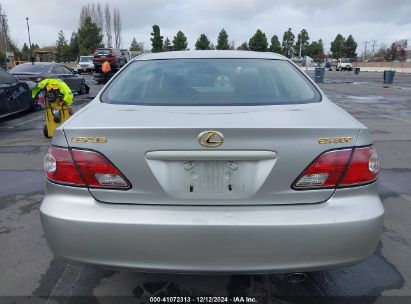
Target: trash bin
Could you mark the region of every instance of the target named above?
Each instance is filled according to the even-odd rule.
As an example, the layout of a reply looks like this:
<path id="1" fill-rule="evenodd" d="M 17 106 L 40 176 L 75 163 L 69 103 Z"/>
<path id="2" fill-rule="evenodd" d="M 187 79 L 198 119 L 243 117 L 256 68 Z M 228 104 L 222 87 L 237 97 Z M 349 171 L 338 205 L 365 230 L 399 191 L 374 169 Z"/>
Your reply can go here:
<path id="1" fill-rule="evenodd" d="M 392 84 L 394 80 L 395 72 L 396 71 L 392 71 L 386 70 L 385 69 L 383 78 L 384 80 L 384 84 Z"/>
<path id="2" fill-rule="evenodd" d="M 360 72 L 360 69 L 361 68 L 357 67 L 355 69 L 355 73 L 357 76 Z"/>
<path id="3" fill-rule="evenodd" d="M 324 82 L 325 68 L 321 68 L 317 67 L 315 69 L 315 79 L 314 79 L 316 83 L 322 83 Z"/>

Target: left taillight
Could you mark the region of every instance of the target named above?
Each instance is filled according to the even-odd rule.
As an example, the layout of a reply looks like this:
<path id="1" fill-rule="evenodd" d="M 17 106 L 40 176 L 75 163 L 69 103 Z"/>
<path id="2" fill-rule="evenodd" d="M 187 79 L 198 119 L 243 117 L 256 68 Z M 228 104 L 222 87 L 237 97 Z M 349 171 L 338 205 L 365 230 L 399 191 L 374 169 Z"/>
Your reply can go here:
<path id="1" fill-rule="evenodd" d="M 380 170 L 378 155 L 373 146 L 366 147 L 359 147 L 337 150 L 331 150 L 323 153 L 314 160 L 309 167 L 305 169 L 292 185 L 292 188 L 296 190 L 317 189 L 346 187 L 364 185 L 376 181 Z"/>
<path id="2" fill-rule="evenodd" d="M 44 158 L 44 166 L 47 178 L 51 181 L 56 183 L 74 186 L 95 188 L 118 189 L 130 189 L 130 184 L 121 172 L 104 156 L 98 152 L 89 150 L 71 149 L 56 147 L 51 146 Z"/>

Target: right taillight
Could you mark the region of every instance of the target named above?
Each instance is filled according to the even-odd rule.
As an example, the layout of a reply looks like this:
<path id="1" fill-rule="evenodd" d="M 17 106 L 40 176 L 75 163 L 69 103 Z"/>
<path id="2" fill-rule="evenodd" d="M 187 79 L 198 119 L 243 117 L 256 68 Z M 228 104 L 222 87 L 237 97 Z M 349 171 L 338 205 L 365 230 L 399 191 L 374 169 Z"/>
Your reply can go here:
<path id="1" fill-rule="evenodd" d="M 362 148 L 358 148 L 354 149 L 350 162 L 344 175 L 342 179 L 339 183 L 339 186 L 347 186 L 358 185 L 375 181 L 378 177 L 379 171 L 380 170 L 378 154 L 373 147 L 366 147 Z"/>
<path id="2" fill-rule="evenodd" d="M 298 190 L 310 189 L 333 188 L 361 185 L 373 182 L 378 178 L 379 168 L 379 164 L 378 155 L 372 145 L 365 147 L 353 148 L 338 150 L 333 150 L 325 152 L 315 159 L 308 168 L 306 168 L 293 184 L 291 188 Z"/>
<path id="3" fill-rule="evenodd" d="M 107 158 L 98 152 L 89 150 L 72 149 L 56 147 L 51 146 L 44 158 L 44 166 L 47 177 L 50 181 L 61 184 L 83 187 L 115 189 L 130 189 L 130 184 L 122 174 Z"/>

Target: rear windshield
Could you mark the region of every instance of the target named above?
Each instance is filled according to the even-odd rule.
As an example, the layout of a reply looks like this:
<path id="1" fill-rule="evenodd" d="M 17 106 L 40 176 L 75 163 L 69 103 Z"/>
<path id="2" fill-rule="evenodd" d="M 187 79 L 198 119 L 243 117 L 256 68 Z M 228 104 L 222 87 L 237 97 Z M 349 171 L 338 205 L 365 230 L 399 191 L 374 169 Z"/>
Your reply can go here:
<path id="1" fill-rule="evenodd" d="M 172 60 L 160 60 L 138 61 L 131 64 L 117 76 L 104 92 L 101 98 L 102 102 L 115 104 L 154 105 L 216 106 L 221 105 L 263 105 L 319 102 L 321 98 L 320 94 L 301 72 L 289 62 L 280 60 L 248 59 L 174 59 Z"/>
<path id="2" fill-rule="evenodd" d="M 13 84 L 17 82 L 16 78 L 6 72 L 1 69 L 0 70 L 0 84 Z"/>
<path id="3" fill-rule="evenodd" d="M 350 63 L 350 59 L 341 59 L 341 63 Z"/>
<path id="4" fill-rule="evenodd" d="M 80 57 L 80 62 L 90 62 L 94 59 L 93 58 L 92 56 L 88 56 L 86 57 Z"/>
<path id="5" fill-rule="evenodd" d="M 27 63 L 29 64 L 24 64 L 18 65 L 9 71 L 12 73 L 28 72 L 31 73 L 38 73 L 47 72 L 51 67 L 50 65 L 34 64 L 33 64 Z"/>
<path id="6" fill-rule="evenodd" d="M 98 49 L 94 52 L 97 54 L 102 55 L 106 55 L 111 54 L 111 50 L 109 49 Z"/>

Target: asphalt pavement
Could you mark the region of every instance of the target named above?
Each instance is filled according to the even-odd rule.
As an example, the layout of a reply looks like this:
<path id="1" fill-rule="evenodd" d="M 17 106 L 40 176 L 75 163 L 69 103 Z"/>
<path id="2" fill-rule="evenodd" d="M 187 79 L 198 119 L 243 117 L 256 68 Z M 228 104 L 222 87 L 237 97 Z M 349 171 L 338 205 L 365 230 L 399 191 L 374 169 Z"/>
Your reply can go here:
<path id="1" fill-rule="evenodd" d="M 334 270 L 308 273 L 307 279 L 303 283 L 293 284 L 286 281 L 286 274 L 258 275 L 209 275 L 153 274 L 111 270 L 69 263 L 54 258 L 47 245 L 39 219 L 39 208 L 44 192 L 44 180 L 42 168 L 42 159 L 50 143 L 42 134 L 44 115 L 41 111 L 21 114 L 0 120 L 0 303 L 121 303 L 114 296 L 122 296 L 122 302 L 149 303 L 149 296 L 218 296 L 255 297 L 262 303 L 410 303 L 411 299 L 411 94 L 411 74 L 398 74 L 393 85 L 383 85 L 381 73 L 363 72 L 355 76 L 353 72 L 326 72 L 324 83 L 319 85 L 331 99 L 369 127 L 377 149 L 381 157 L 382 171 L 379 181 L 379 189 L 386 211 L 383 234 L 379 245 L 372 257 L 362 264 Z M 89 77 L 85 76 L 91 89 L 90 95 L 75 97 L 75 110 L 83 107 L 102 88 Z M 312 78 L 313 72 L 307 71 Z"/>

